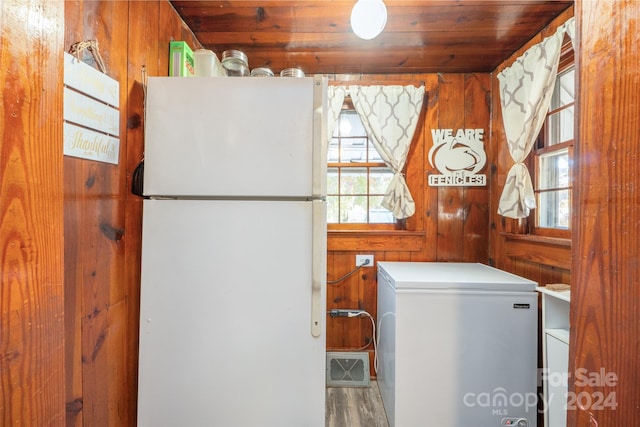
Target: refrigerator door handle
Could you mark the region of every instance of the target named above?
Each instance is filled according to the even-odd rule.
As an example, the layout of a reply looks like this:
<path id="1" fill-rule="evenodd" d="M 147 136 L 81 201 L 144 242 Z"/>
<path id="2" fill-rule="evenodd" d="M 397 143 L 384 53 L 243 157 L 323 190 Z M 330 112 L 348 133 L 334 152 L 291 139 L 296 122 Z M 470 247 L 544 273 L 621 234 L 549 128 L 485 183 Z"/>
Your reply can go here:
<path id="1" fill-rule="evenodd" d="M 327 132 L 326 120 L 327 100 L 327 77 L 315 75 L 313 82 L 314 99 L 313 112 L 313 141 L 312 192 L 313 200 L 312 261 L 311 318 L 311 335 L 317 338 L 322 336 L 322 322 L 325 317 L 326 297 L 326 242 L 327 238 L 326 215 L 326 204 L 325 200 L 326 194 Z"/>
<path id="2" fill-rule="evenodd" d="M 312 158 L 312 197 L 315 199 L 326 199 L 327 168 L 327 160 L 328 142 L 326 118 L 327 116 L 327 78 L 322 76 L 314 75 L 313 100 L 313 145 Z"/>
<path id="3" fill-rule="evenodd" d="M 313 219 L 312 242 L 313 240 L 312 258 L 311 321 L 311 333 L 313 337 L 320 337 L 322 334 L 322 320 L 325 315 L 325 305 L 326 291 L 325 287 L 326 279 L 326 201 L 313 201 L 313 209 L 312 213 Z"/>

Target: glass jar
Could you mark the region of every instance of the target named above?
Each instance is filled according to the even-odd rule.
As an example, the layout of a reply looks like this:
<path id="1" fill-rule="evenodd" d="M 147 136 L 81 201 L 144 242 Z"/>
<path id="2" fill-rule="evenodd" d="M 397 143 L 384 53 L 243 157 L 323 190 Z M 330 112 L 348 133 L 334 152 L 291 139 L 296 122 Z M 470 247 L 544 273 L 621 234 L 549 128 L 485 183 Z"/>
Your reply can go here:
<path id="1" fill-rule="evenodd" d="M 247 57 L 245 53 L 241 51 L 237 50 L 225 50 L 222 55 L 222 60 L 221 62 L 227 76 L 249 76 L 249 70 Z"/>
<path id="2" fill-rule="evenodd" d="M 297 68 L 286 68 L 281 71 L 280 74 L 281 77 L 305 77 L 305 74 L 301 69 Z"/>
<path id="3" fill-rule="evenodd" d="M 266 67 L 257 67 L 259 68 L 254 68 L 251 72 L 251 76 L 254 77 L 274 77 L 274 73 L 273 72 L 270 68 Z"/>

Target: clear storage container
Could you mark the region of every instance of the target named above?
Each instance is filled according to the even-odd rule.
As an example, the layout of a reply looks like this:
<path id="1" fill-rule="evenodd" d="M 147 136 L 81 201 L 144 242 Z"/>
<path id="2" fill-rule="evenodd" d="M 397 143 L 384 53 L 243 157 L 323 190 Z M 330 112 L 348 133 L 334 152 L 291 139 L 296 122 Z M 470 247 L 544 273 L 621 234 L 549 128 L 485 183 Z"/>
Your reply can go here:
<path id="1" fill-rule="evenodd" d="M 305 77 L 305 74 L 301 69 L 297 68 L 286 68 L 281 71 L 280 74 L 281 77 Z"/>
<path id="2" fill-rule="evenodd" d="M 254 68 L 251 72 L 251 76 L 256 77 L 274 77 L 274 73 L 273 72 L 270 68 L 266 67 L 257 67 L 259 68 Z"/>
<path id="3" fill-rule="evenodd" d="M 221 62 L 227 76 L 249 76 L 250 72 L 249 71 L 247 55 L 243 52 L 238 50 L 227 50 L 223 52 L 223 53 Z"/>

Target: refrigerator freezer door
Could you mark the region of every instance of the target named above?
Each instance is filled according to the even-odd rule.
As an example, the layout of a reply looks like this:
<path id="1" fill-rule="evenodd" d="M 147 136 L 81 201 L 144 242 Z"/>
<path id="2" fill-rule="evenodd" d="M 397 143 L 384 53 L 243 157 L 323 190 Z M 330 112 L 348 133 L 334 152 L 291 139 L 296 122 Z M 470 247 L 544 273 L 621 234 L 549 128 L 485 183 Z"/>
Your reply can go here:
<path id="1" fill-rule="evenodd" d="M 324 118 L 326 103 L 326 78 L 264 79 L 197 78 L 181 79 L 167 77 L 149 78 L 146 105 L 144 194 L 151 196 L 223 197 L 296 198 L 318 198 L 324 196 L 324 182 L 326 178 L 326 124 Z"/>
<path id="2" fill-rule="evenodd" d="M 325 344 L 324 321 L 320 325 L 320 337 L 314 337 L 310 330 L 312 298 L 312 245 L 318 245 L 318 254 L 326 251 L 322 241 L 313 243 L 312 216 L 314 202 L 163 200 L 144 200 L 138 425 L 142 427 L 255 426 L 324 426 Z M 325 299 L 324 285 L 320 284 L 321 298 Z"/>

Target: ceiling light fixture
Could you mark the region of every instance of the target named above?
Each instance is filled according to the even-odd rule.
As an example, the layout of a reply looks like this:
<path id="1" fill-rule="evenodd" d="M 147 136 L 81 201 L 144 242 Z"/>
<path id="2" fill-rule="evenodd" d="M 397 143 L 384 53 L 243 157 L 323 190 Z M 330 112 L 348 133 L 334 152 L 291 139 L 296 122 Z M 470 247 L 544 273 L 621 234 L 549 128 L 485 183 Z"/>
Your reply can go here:
<path id="1" fill-rule="evenodd" d="M 387 19 L 387 10 L 385 5 L 382 0 L 358 0 L 352 10 L 350 23 L 354 33 L 361 39 L 369 40 L 374 38 L 382 32 L 385 26 Z"/>

